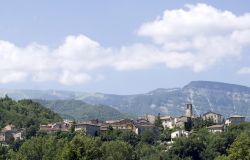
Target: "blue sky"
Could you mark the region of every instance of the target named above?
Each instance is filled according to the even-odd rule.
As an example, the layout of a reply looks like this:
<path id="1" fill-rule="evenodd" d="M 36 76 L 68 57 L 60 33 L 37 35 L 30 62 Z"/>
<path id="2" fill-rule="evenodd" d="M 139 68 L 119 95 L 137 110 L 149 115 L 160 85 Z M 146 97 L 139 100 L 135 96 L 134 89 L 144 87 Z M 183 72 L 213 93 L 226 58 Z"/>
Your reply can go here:
<path id="1" fill-rule="evenodd" d="M 204 80 L 219 81 L 250 86 L 250 57 L 249 50 L 250 42 L 249 38 L 250 32 L 250 7 L 249 2 L 241 0 L 235 1 L 222 0 L 218 1 L 167 1 L 157 0 L 153 1 L 141 0 L 134 1 L 130 0 L 122 1 L 109 0 L 105 1 L 82 1 L 78 0 L 72 1 L 53 0 L 35 1 L 28 0 L 20 1 L 8 0 L 10 1 L 1 1 L 0 10 L 0 68 L 0 88 L 34 89 L 55 89 L 113 93 L 120 94 L 142 93 L 158 88 L 165 88 L 180 87 L 194 80 Z"/>

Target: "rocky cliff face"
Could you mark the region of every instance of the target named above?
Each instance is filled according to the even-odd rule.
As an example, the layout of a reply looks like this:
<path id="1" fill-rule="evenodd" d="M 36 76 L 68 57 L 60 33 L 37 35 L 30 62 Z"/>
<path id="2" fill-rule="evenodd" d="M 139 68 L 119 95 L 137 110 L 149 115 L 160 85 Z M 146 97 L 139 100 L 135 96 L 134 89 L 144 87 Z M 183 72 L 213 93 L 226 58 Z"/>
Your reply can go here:
<path id="1" fill-rule="evenodd" d="M 99 103 L 109 105 L 114 107 L 121 111 L 131 112 L 135 113 L 139 115 L 147 113 L 151 113 L 155 114 L 159 113 L 173 115 L 179 115 L 183 114 L 185 107 L 185 103 L 192 103 L 194 108 L 194 114 L 199 115 L 205 112 L 210 111 L 218 112 L 226 116 L 234 114 L 239 114 L 247 116 L 250 115 L 250 88 L 242 86 L 216 82 L 198 81 L 194 81 L 182 88 L 166 89 L 158 89 L 145 94 L 134 95 L 130 96 L 119 96 L 119 97 L 112 95 L 105 95 L 101 98 L 86 97 L 84 100 L 90 103 Z"/>
<path id="2" fill-rule="evenodd" d="M 59 99 L 68 100 L 72 99 L 81 100 L 91 104 L 102 104 L 110 106 L 122 112 L 131 113 L 138 115 L 142 115 L 147 113 L 156 114 L 160 113 L 166 115 L 182 115 L 184 112 L 186 102 L 187 103 L 192 103 L 193 105 L 194 114 L 199 115 L 205 113 L 203 112 L 212 111 L 220 113 L 226 117 L 230 115 L 237 114 L 248 116 L 250 116 L 250 88 L 244 86 L 229 84 L 216 82 L 200 81 L 195 81 L 190 83 L 182 88 L 163 89 L 163 88 L 152 91 L 144 94 L 130 95 L 117 95 L 98 93 L 69 92 L 65 91 L 20 91 L 11 90 L 13 91 L 4 90 L 0 91 L 0 95 L 8 94 L 10 97 L 14 97 L 16 99 L 28 98 L 35 99 Z"/>

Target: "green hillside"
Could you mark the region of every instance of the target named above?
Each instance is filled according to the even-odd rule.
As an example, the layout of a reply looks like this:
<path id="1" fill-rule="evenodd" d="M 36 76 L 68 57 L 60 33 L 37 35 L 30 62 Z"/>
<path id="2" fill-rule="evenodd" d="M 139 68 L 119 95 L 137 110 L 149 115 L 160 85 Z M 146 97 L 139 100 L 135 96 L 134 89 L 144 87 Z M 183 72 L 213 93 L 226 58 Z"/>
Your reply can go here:
<path id="1" fill-rule="evenodd" d="M 40 124 L 45 124 L 62 120 L 60 116 L 52 111 L 42 106 L 38 103 L 34 102 L 30 100 L 25 100 L 15 101 L 6 96 L 5 98 L 1 98 L 0 101 L 0 128 L 1 128 L 8 124 L 13 124 L 17 126 L 19 128 L 23 128 L 21 127 L 27 128 L 31 126 L 36 126 Z"/>
<path id="2" fill-rule="evenodd" d="M 102 105 L 91 105 L 86 103 L 79 100 L 34 100 L 37 102 L 47 107 L 55 112 L 60 114 L 63 118 L 74 119 L 81 119 L 85 120 L 90 119 L 97 119 L 104 120 L 117 119 L 133 117 L 130 115 L 126 115 L 111 107 Z"/>

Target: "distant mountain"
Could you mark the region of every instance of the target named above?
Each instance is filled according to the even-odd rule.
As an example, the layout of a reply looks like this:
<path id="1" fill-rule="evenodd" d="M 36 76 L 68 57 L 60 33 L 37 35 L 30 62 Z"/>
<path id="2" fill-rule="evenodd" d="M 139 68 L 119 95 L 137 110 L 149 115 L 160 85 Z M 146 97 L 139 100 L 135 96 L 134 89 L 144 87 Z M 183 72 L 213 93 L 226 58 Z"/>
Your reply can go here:
<path id="1" fill-rule="evenodd" d="M 117 110 L 111 107 L 102 105 L 91 105 L 79 100 L 34 100 L 37 102 L 47 107 L 55 112 L 60 114 L 63 118 L 68 119 L 80 119 L 84 120 L 91 119 L 96 119 L 105 120 L 114 119 L 131 118 L 132 116 L 130 115 L 121 113 Z"/>
<path id="2" fill-rule="evenodd" d="M 43 99 L 48 100 L 71 100 L 71 99 L 83 101 L 90 104 L 95 105 L 101 104 L 109 106 L 118 110 L 124 113 L 132 113 L 138 115 L 142 115 L 147 113 L 156 114 L 158 113 L 170 115 L 182 115 L 186 103 L 192 103 L 194 107 L 194 112 L 197 116 L 205 112 L 210 111 L 218 112 L 227 117 L 227 116 L 235 114 L 250 116 L 250 88 L 245 86 L 217 82 L 201 81 L 194 81 L 181 88 L 166 89 L 162 88 L 154 90 L 144 94 L 130 95 L 120 95 L 97 93 L 72 92 L 66 91 L 55 91 L 51 90 L 47 91 L 30 91 L 0 90 L 0 95 L 8 94 L 11 97 L 19 99 L 22 98 Z"/>
<path id="3" fill-rule="evenodd" d="M 134 113 L 141 115 L 147 113 L 151 113 L 155 114 L 160 113 L 170 115 L 182 115 L 185 108 L 185 103 L 192 103 L 194 107 L 194 112 L 196 115 L 200 115 L 208 111 L 218 112 L 227 117 L 234 114 L 238 114 L 248 116 L 250 116 L 250 88 L 244 86 L 229 84 L 217 82 L 201 81 L 193 81 L 187 85 L 182 88 L 164 89 L 157 89 L 153 91 L 143 94 L 127 96 L 105 95 L 101 98 L 93 97 L 88 97 L 84 98 L 84 101 L 94 104 L 105 104 L 114 107 L 123 112 L 124 111 Z"/>

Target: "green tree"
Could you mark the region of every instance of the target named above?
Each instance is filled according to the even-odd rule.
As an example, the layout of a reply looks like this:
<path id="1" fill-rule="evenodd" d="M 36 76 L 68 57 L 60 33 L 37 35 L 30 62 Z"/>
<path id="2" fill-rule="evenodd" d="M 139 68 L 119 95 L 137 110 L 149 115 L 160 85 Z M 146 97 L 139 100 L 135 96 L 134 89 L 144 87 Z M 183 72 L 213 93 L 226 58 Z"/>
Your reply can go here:
<path id="1" fill-rule="evenodd" d="M 229 152 L 228 158 L 231 160 L 237 159 L 238 160 L 249 160 L 250 158 L 250 133 L 248 132 L 243 132 L 236 138 L 235 142 L 230 146 L 228 153 Z"/>
<path id="2" fill-rule="evenodd" d="M 156 149 L 156 147 L 155 146 L 142 143 L 140 143 L 135 147 L 136 155 L 136 159 L 149 160 L 160 160 L 161 156 L 160 152 L 159 154 L 160 151 Z"/>
<path id="3" fill-rule="evenodd" d="M 46 136 L 42 137 L 34 137 L 24 142 L 17 153 L 13 155 L 12 159 L 17 159 L 24 160 L 22 159 L 33 160 L 50 160 L 57 159 L 57 156 L 58 154 L 62 149 L 65 143 L 63 140 L 59 140 L 57 139 L 53 136 Z"/>
<path id="4" fill-rule="evenodd" d="M 138 144 L 139 140 L 139 138 L 137 134 L 136 134 L 132 131 L 126 131 L 122 132 L 119 138 L 119 139 L 124 141 L 128 143 L 133 146 L 136 146 Z"/>
<path id="5" fill-rule="evenodd" d="M 194 133 L 188 137 L 185 137 L 177 139 L 170 149 L 168 151 L 168 159 L 175 159 L 182 158 L 180 159 L 190 158 L 196 160 L 201 160 L 205 159 L 204 156 L 204 152 L 209 141 L 209 132 L 205 129 L 203 129 L 198 132 Z"/>
<path id="6" fill-rule="evenodd" d="M 160 135 L 160 140 L 163 141 L 170 141 L 171 139 L 171 130 L 169 129 L 165 129 Z"/>
<path id="7" fill-rule="evenodd" d="M 74 120 L 71 127 L 70 128 L 70 132 L 73 133 L 74 133 L 75 129 L 76 121 Z"/>
<path id="8" fill-rule="evenodd" d="M 101 140 L 104 141 L 108 141 L 117 140 L 120 136 L 122 133 L 122 131 L 117 129 L 113 129 L 112 126 L 108 126 L 107 131 L 101 134 Z"/>
<path id="9" fill-rule="evenodd" d="M 121 141 L 111 141 L 109 142 L 105 142 L 101 147 L 101 149 L 103 153 L 103 158 L 106 160 L 131 160 L 134 156 L 133 150 L 132 146 L 125 142 Z"/>
<path id="10" fill-rule="evenodd" d="M 72 141 L 65 146 L 62 151 L 60 157 L 60 159 L 69 160 L 83 160 L 81 159 L 88 160 L 94 159 L 96 160 L 101 159 L 102 155 L 102 153 L 100 149 L 101 143 L 101 142 L 100 138 L 93 138 L 85 136 L 79 135 L 78 135 L 74 137 Z"/>
<path id="11" fill-rule="evenodd" d="M 194 130 L 198 130 L 203 128 L 206 127 L 210 126 L 214 124 L 212 119 L 208 119 L 204 120 L 203 119 L 202 117 L 199 117 L 192 119 L 193 123 L 192 122 L 193 128 Z"/>
<path id="12" fill-rule="evenodd" d="M 148 130 L 144 132 L 141 137 L 141 141 L 148 144 L 152 144 L 151 145 L 155 143 L 157 137 L 156 136 L 153 131 Z"/>
<path id="13" fill-rule="evenodd" d="M 154 123 L 155 127 L 156 127 L 161 131 L 165 130 L 164 129 L 163 124 L 162 126 L 162 122 L 160 118 L 160 114 L 159 112 L 156 118 Z"/>
<path id="14" fill-rule="evenodd" d="M 9 148 L 6 146 L 2 146 L 4 145 L 0 144 L 0 160 L 4 160 L 8 159 L 8 152 Z"/>

